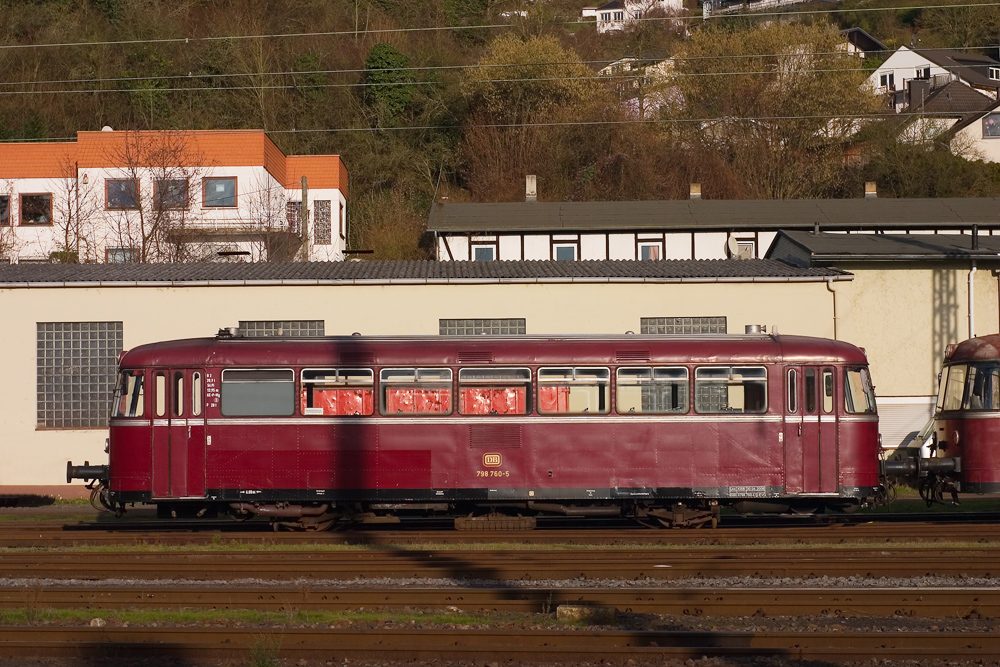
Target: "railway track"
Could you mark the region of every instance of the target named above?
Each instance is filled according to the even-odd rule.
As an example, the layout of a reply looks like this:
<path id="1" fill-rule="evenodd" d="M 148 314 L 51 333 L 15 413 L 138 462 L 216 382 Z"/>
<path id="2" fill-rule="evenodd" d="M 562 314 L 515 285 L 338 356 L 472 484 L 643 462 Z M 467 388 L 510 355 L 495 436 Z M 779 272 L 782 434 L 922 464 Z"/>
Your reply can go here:
<path id="1" fill-rule="evenodd" d="M 769 589 L 747 588 L 557 588 L 507 587 L 499 588 L 399 587 L 356 590 L 305 586 L 216 588 L 170 586 L 90 584 L 0 589 L 0 609 L 36 608 L 117 610 L 130 609 L 189 610 L 245 610 L 295 612 L 320 611 L 397 611 L 428 610 L 460 612 L 553 613 L 559 606 L 612 607 L 623 613 L 657 614 L 694 617 L 785 616 L 967 618 L 1000 618 L 1000 589 L 956 588 L 931 589 L 913 588 L 795 588 Z"/>
<path id="2" fill-rule="evenodd" d="M 495 660 L 498 655 L 516 662 L 593 662 L 597 655 L 607 660 L 759 656 L 770 656 L 809 660 L 928 659 L 993 658 L 1000 654 L 1000 635 L 985 633 L 901 632 L 876 634 L 856 632 L 717 632 L 586 630 L 537 630 L 527 633 L 515 630 L 469 629 L 384 629 L 375 637 L 367 631 L 334 628 L 312 629 L 286 628 L 265 636 L 260 629 L 185 628 L 181 631 L 157 628 L 29 628 L 0 628 L 0 658 L 55 657 L 83 658 L 108 663 L 120 658 L 170 657 L 185 660 L 240 659 L 263 641 L 272 641 L 285 659 L 321 659 L 328 662 L 360 659 L 399 660 Z"/>
<path id="3" fill-rule="evenodd" d="M 1000 521 L 986 523 L 964 522 L 930 523 L 922 522 L 839 524 L 808 521 L 801 524 L 691 530 L 653 530 L 640 528 L 564 529 L 525 531 L 492 531 L 470 532 L 372 527 L 335 532 L 273 532 L 263 523 L 249 527 L 244 524 L 191 522 L 176 524 L 153 522 L 116 523 L 110 522 L 63 523 L 58 521 L 14 522 L 0 524 L 0 548 L 123 545 L 200 545 L 225 543 L 243 546 L 280 544 L 423 545 L 497 544 L 594 546 L 607 545 L 665 546 L 670 545 L 785 545 L 808 544 L 889 544 L 919 541 L 924 544 L 961 542 L 1000 543 Z"/>
<path id="4" fill-rule="evenodd" d="M 1000 575 L 1000 551 L 965 545 L 946 549 L 927 547 L 870 549 L 845 547 L 819 550 L 812 548 L 763 549 L 694 548 L 653 550 L 593 549 L 585 551 L 555 550 L 435 550 L 398 548 L 373 550 L 251 551 L 228 550 L 192 551 L 181 550 L 138 552 L 128 549 L 81 554 L 73 551 L 9 552 L 0 559 L 0 577 L 8 579 L 38 579 L 243 580 L 250 579 L 319 581 L 424 578 L 497 581 L 578 580 L 659 580 L 731 577 L 807 578 L 828 577 L 989 577 Z"/>

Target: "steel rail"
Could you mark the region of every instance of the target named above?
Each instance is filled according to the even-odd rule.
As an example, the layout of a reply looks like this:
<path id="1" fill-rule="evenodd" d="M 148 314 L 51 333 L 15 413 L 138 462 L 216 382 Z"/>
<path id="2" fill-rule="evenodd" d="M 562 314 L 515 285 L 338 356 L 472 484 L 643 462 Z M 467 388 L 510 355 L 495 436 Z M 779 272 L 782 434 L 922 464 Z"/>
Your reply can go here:
<path id="1" fill-rule="evenodd" d="M 612 607 L 622 613 L 650 613 L 700 617 L 781 616 L 971 618 L 1000 618 L 1000 589 L 950 588 L 781 588 L 559 588 L 400 588 L 346 589 L 287 587 L 222 588 L 95 585 L 60 585 L 37 587 L 0 588 L 0 608 L 121 609 L 187 609 L 283 611 L 337 611 L 362 609 L 368 611 L 435 610 L 483 612 L 553 613 L 560 605 Z"/>
<path id="2" fill-rule="evenodd" d="M 209 522 L 166 523 L 159 521 L 120 523 L 109 521 L 91 523 L 39 522 L 6 522 L 0 538 L 0 547 L 44 547 L 78 545 L 117 545 L 140 544 L 171 545 L 198 545 L 222 543 L 257 544 L 361 544 L 372 545 L 505 543 L 530 545 L 555 544 L 592 546 L 617 544 L 656 545 L 838 544 L 853 543 L 890 544 L 917 541 L 925 544 L 939 542 L 1000 542 L 1000 523 L 893 523 L 823 524 L 807 518 L 808 525 L 777 525 L 765 527 L 686 530 L 654 530 L 640 528 L 564 529 L 525 531 L 481 531 L 425 530 L 374 528 L 355 529 L 337 532 L 275 532 L 259 529 L 249 530 L 246 524 Z"/>
<path id="3" fill-rule="evenodd" d="M 135 627 L 71 628 L 7 627 L 0 628 L 0 657 L 66 657 L 110 660 L 119 657 L 171 657 L 202 660 L 209 657 L 232 659 L 245 658 L 250 649 L 271 637 L 279 656 L 286 659 L 423 659 L 476 660 L 502 658 L 523 661 L 593 662 L 596 657 L 617 658 L 776 656 L 807 660 L 928 659 L 993 658 L 1000 653 L 1000 637 L 993 633 L 892 632 L 707 632 L 701 631 L 541 630 L 441 629 L 435 628 L 362 630 L 330 628 L 320 629 L 281 628 L 268 630 L 240 628 L 145 628 Z"/>
<path id="4" fill-rule="evenodd" d="M 493 551 L 398 549 L 331 551 L 194 551 L 136 552 L 126 547 L 119 551 L 94 553 L 64 552 L 5 553 L 0 560 L 0 579 L 72 579 L 93 580 L 115 578 L 205 580 L 235 580 L 256 578 L 275 580 L 344 580 L 381 578 L 446 578 L 466 580 L 658 580 L 731 577 L 918 577 L 987 577 L 1000 575 L 1000 550 L 977 547 L 891 549 L 887 548 L 802 549 L 736 549 L 714 548 L 674 550 L 513 550 Z"/>

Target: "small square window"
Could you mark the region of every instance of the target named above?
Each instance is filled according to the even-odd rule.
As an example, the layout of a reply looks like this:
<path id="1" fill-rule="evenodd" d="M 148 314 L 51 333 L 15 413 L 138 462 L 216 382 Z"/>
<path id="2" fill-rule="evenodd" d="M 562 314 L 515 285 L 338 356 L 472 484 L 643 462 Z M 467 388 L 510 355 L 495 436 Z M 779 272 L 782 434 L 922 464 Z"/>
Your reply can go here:
<path id="1" fill-rule="evenodd" d="M 1000 137 L 1000 113 L 993 113 L 983 117 L 983 137 Z"/>
<path id="2" fill-rule="evenodd" d="M 989 67 L 989 78 L 993 80 L 1000 80 L 1000 67 Z"/>
<path id="3" fill-rule="evenodd" d="M 180 209 L 188 208 L 189 204 L 188 191 L 188 181 L 185 179 L 157 179 L 155 183 L 155 204 L 158 209 L 167 209 L 171 208 Z"/>
<path id="4" fill-rule="evenodd" d="M 29 194 L 20 196 L 21 220 L 21 224 L 30 225 L 40 225 L 51 224 L 52 220 L 52 200 L 50 194 Z"/>
<path id="5" fill-rule="evenodd" d="M 561 261 L 573 261 L 577 259 L 576 254 L 576 245 L 556 245 L 554 248 L 554 259 Z"/>
<path id="6" fill-rule="evenodd" d="M 110 179 L 106 181 L 106 207 L 109 209 L 138 209 L 138 186 L 137 181 L 129 179 Z"/>
<path id="7" fill-rule="evenodd" d="M 657 242 L 658 243 L 640 243 L 640 260 L 658 260 L 662 258 L 662 248 L 661 244 Z"/>
<path id="8" fill-rule="evenodd" d="M 473 251 L 475 252 L 473 257 L 475 261 L 492 261 L 496 259 L 495 254 L 495 250 L 493 246 L 474 246 Z"/>
<path id="9" fill-rule="evenodd" d="M 0 226 L 6 226 L 10 225 L 10 195 L 0 195 Z"/>
<path id="10" fill-rule="evenodd" d="M 204 196 L 204 207 L 236 207 L 236 177 L 227 177 L 225 178 L 207 178 L 203 179 Z"/>

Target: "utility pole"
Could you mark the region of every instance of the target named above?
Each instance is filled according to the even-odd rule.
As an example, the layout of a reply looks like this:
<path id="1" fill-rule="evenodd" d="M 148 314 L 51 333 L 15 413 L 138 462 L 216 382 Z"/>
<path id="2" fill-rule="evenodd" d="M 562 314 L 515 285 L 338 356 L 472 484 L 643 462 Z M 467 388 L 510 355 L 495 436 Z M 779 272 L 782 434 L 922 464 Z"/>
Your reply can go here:
<path id="1" fill-rule="evenodd" d="M 309 255 L 308 215 L 308 188 L 306 175 L 301 180 L 302 199 L 300 213 L 300 232 L 301 244 L 300 248 L 302 261 L 309 261 Z"/>

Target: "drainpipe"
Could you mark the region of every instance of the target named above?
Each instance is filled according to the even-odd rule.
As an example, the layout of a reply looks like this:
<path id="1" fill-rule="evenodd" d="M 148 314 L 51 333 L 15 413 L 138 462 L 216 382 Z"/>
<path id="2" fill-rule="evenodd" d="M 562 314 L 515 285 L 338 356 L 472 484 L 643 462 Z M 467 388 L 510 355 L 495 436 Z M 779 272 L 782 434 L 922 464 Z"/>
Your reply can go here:
<path id="1" fill-rule="evenodd" d="M 837 340 L 837 309 L 836 290 L 833 284 L 833 278 L 826 278 L 826 286 L 828 290 L 833 296 L 833 336 L 834 340 Z"/>
<path id="2" fill-rule="evenodd" d="M 978 271 L 974 260 L 968 275 L 968 316 L 969 320 L 968 324 L 969 328 L 969 338 L 975 338 L 974 311 L 974 286 L 973 282 L 975 273 Z"/>

